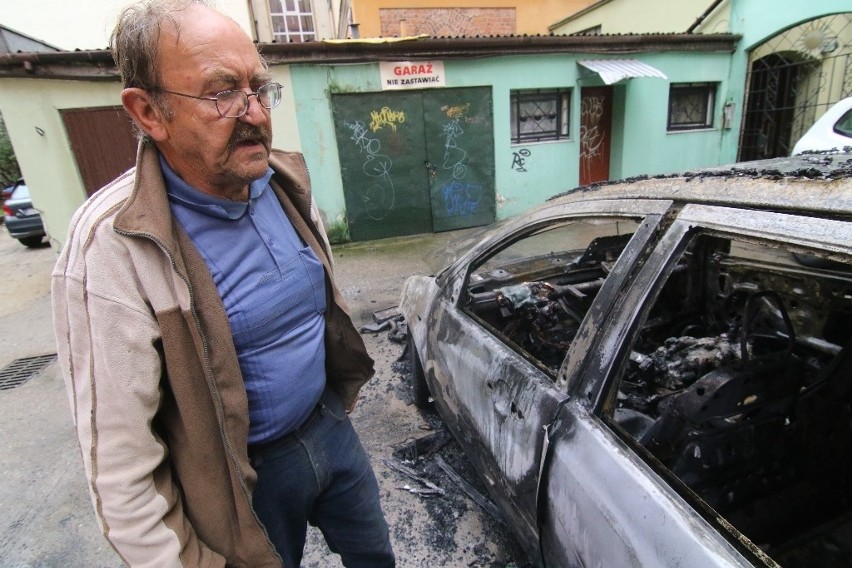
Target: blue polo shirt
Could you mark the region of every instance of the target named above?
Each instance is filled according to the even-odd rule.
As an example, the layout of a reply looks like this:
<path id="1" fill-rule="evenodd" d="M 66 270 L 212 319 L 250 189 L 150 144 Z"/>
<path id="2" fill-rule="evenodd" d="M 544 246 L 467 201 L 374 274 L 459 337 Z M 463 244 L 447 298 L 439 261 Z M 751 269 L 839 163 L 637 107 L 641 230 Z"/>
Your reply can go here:
<path id="1" fill-rule="evenodd" d="M 249 444 L 268 442 L 287 434 L 304 422 L 318 402 L 325 386 L 324 314 L 326 307 L 325 275 L 323 266 L 309 246 L 305 246 L 293 227 L 268 183 L 273 173 L 270 168 L 264 177 L 250 184 L 250 194 L 247 202 L 235 202 L 217 198 L 193 188 L 181 179 L 160 155 L 161 163 L 172 213 L 189 235 L 206 262 L 223 302 L 229 321 L 248 397 L 250 425 Z"/>

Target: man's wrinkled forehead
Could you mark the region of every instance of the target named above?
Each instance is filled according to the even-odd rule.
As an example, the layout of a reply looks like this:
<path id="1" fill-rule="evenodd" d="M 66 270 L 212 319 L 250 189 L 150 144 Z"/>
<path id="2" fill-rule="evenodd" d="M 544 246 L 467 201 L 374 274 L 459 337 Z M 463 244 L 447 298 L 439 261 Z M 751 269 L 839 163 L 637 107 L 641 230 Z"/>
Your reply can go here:
<path id="1" fill-rule="evenodd" d="M 247 79 L 253 83 L 269 76 L 267 67 L 260 56 L 256 46 L 242 28 L 231 18 L 215 10 L 202 6 L 194 6 L 176 14 L 161 26 L 158 48 L 158 55 L 161 63 L 166 63 L 163 71 L 168 73 L 170 65 L 192 62 L 199 66 L 195 72 L 197 78 L 204 82 L 234 82 L 241 79 L 233 75 L 233 70 L 230 65 L 223 67 L 218 64 L 225 60 L 230 61 L 231 56 L 241 59 L 249 70 Z"/>
<path id="2" fill-rule="evenodd" d="M 159 40 L 160 48 L 190 47 L 200 38 L 206 41 L 219 41 L 222 37 L 215 31 L 230 28 L 228 31 L 236 32 L 239 37 L 253 46 L 253 50 L 257 53 L 254 43 L 236 21 L 230 17 L 216 10 L 203 5 L 194 5 L 182 10 L 173 12 L 164 18 L 160 23 Z"/>
<path id="3" fill-rule="evenodd" d="M 187 18 L 188 8 L 183 10 L 177 11 L 164 16 L 159 23 L 158 44 L 160 49 L 167 47 L 176 47 L 179 43 L 181 39 L 182 21 Z"/>

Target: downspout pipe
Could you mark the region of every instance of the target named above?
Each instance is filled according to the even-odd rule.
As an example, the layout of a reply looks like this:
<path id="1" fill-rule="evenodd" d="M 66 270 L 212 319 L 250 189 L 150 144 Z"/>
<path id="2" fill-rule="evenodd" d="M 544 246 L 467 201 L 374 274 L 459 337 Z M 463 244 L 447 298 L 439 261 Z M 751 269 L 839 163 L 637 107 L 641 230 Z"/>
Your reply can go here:
<path id="1" fill-rule="evenodd" d="M 689 34 L 693 33 L 696 28 L 708 17 L 712 14 L 711 13 L 725 0 L 715 0 L 705 12 L 689 27 L 685 33 Z"/>
<path id="2" fill-rule="evenodd" d="M 337 31 L 337 39 L 347 39 L 347 32 L 351 19 L 351 4 L 350 0 L 341 0 L 339 11 Z"/>
<path id="3" fill-rule="evenodd" d="M 253 38 L 252 39 L 256 42 L 260 41 L 258 23 L 255 12 L 253 4 L 253 0 L 246 0 L 247 4 L 248 12 L 252 25 Z"/>

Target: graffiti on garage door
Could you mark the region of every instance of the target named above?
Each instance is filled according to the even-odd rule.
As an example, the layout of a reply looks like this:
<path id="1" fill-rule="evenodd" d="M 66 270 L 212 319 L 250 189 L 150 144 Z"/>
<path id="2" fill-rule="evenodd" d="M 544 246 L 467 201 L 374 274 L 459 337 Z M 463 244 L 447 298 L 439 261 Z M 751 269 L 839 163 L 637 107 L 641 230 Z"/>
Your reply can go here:
<path id="1" fill-rule="evenodd" d="M 354 241 L 479 226 L 493 222 L 495 213 L 493 124 L 490 88 L 464 88 L 423 91 L 389 92 L 333 95 L 332 103 L 350 235 Z"/>

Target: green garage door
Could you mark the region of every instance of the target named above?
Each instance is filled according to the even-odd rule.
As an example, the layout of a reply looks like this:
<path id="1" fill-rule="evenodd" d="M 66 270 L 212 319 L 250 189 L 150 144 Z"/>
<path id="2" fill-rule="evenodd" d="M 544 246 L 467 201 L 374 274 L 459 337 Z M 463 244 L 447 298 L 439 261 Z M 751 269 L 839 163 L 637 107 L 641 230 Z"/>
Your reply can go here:
<path id="1" fill-rule="evenodd" d="M 353 240 L 365 240 L 477 226 L 493 222 L 495 213 L 493 127 L 490 87 L 423 91 L 333 95 L 332 104 L 350 234 Z"/>

